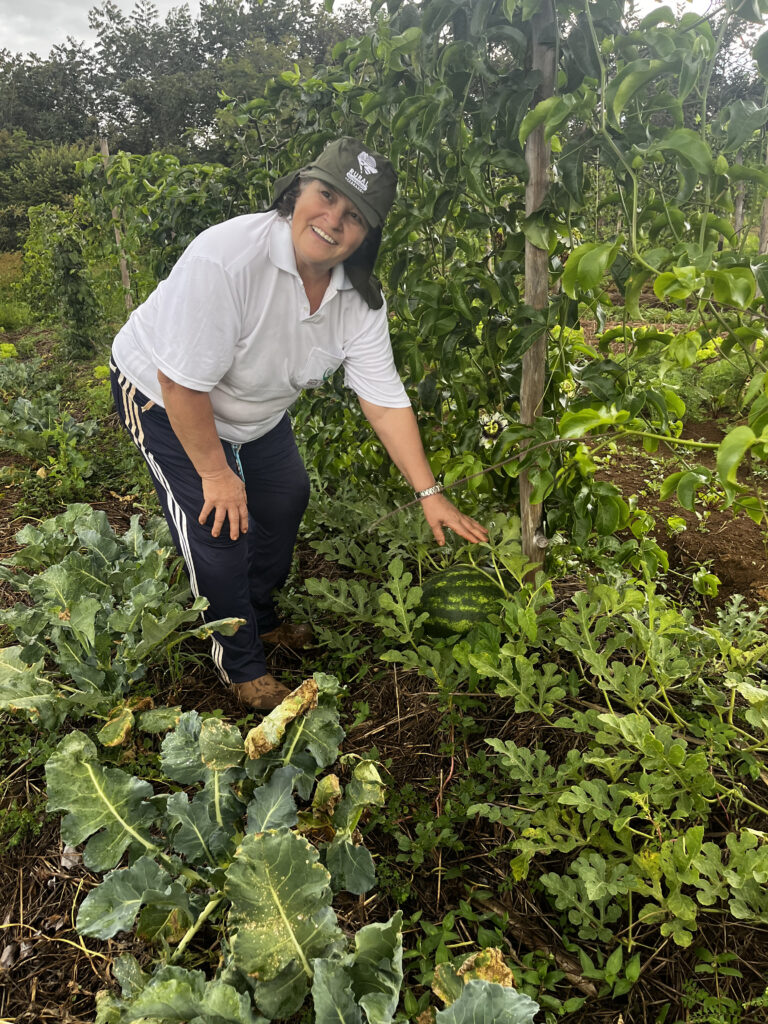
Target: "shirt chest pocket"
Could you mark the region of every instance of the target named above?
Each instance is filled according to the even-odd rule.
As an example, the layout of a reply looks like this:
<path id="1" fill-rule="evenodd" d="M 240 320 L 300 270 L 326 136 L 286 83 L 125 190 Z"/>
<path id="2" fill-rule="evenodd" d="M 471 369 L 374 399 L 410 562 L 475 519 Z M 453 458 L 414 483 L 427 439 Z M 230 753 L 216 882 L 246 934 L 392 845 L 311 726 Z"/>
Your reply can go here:
<path id="1" fill-rule="evenodd" d="M 290 375 L 291 384 L 298 390 L 318 387 L 331 378 L 343 361 L 343 353 L 330 351 L 319 347 L 313 347 L 302 364 L 294 368 Z"/>

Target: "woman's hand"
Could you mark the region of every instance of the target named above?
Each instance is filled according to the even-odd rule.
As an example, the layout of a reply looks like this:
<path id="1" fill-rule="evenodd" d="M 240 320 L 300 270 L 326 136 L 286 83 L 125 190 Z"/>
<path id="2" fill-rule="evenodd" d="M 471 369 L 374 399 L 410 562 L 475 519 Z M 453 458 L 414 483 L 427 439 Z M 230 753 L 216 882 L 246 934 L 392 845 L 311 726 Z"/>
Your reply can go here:
<path id="1" fill-rule="evenodd" d="M 488 530 L 473 519 L 461 513 L 455 505 L 441 493 L 421 499 L 422 510 L 438 544 L 442 547 L 445 543 L 444 527 L 448 528 L 470 542 L 480 542 L 488 539 Z"/>
<path id="2" fill-rule="evenodd" d="M 234 541 L 248 530 L 248 513 L 245 486 L 239 475 L 231 469 L 227 461 L 222 443 L 218 436 L 209 394 L 189 389 L 166 376 L 162 371 L 158 371 L 158 380 L 162 390 L 164 406 L 173 430 L 201 479 L 204 503 L 197 521 L 204 526 L 213 511 L 212 537 L 219 537 L 225 519 L 229 519 L 230 538 Z"/>
<path id="3" fill-rule="evenodd" d="M 215 513 L 211 531 L 213 538 L 220 535 L 224 522 L 228 517 L 230 537 L 233 542 L 248 531 L 248 512 L 245 486 L 239 475 L 227 466 L 221 470 L 201 476 L 204 500 L 198 521 L 204 526 L 213 511 Z"/>

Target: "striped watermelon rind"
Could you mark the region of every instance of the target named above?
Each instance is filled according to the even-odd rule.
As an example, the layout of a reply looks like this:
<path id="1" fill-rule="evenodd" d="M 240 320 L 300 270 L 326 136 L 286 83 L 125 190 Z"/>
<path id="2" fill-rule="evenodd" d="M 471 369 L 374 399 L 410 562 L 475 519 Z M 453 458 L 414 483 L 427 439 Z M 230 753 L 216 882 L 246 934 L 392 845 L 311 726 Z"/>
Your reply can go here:
<path id="1" fill-rule="evenodd" d="M 423 583 L 420 610 L 429 614 L 425 624 L 425 630 L 430 636 L 444 638 L 458 634 L 463 635 L 472 628 L 487 620 L 488 614 L 503 595 L 501 587 L 487 574 L 476 567 L 464 565 L 454 565 L 432 576 Z"/>

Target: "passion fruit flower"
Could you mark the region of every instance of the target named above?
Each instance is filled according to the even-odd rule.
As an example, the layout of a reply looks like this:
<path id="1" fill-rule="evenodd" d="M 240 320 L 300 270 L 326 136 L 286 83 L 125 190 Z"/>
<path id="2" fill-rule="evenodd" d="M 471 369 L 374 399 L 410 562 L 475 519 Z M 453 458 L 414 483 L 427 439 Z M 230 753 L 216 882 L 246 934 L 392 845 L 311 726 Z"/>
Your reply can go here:
<path id="1" fill-rule="evenodd" d="M 481 436 L 480 443 L 482 447 L 488 449 L 492 447 L 502 432 L 508 425 L 508 420 L 498 412 L 488 413 L 482 410 L 479 415 L 479 420 L 481 428 Z"/>

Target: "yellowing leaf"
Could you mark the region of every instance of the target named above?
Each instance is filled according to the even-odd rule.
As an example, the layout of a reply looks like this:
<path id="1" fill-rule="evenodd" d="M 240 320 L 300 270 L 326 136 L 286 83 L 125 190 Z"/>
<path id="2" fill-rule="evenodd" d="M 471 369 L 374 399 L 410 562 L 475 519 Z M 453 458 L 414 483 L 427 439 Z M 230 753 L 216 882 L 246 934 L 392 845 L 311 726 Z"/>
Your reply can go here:
<path id="1" fill-rule="evenodd" d="M 128 707 L 123 706 L 112 710 L 105 724 L 96 736 L 103 746 L 110 747 L 120 746 L 126 743 L 134 725 L 134 715 Z"/>
<path id="2" fill-rule="evenodd" d="M 306 680 L 265 717 L 262 722 L 248 733 L 245 742 L 245 749 L 249 758 L 256 759 L 276 748 L 281 741 L 290 722 L 308 710 L 317 706 L 318 688 L 314 678 Z"/>
<path id="3" fill-rule="evenodd" d="M 465 983 L 474 979 L 478 979 L 496 983 L 509 987 L 514 987 L 515 983 L 514 974 L 505 962 L 501 950 L 494 947 L 490 947 L 476 953 L 467 958 L 457 972 Z"/>

